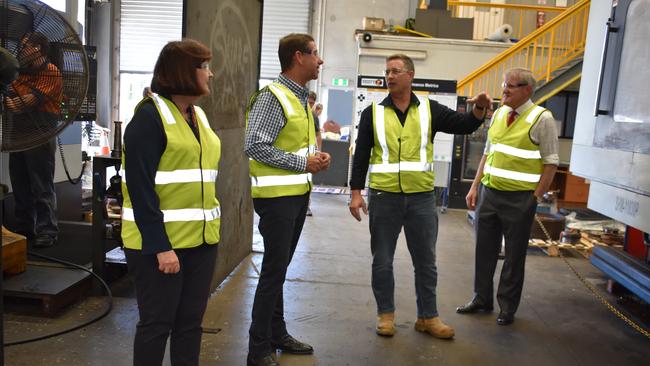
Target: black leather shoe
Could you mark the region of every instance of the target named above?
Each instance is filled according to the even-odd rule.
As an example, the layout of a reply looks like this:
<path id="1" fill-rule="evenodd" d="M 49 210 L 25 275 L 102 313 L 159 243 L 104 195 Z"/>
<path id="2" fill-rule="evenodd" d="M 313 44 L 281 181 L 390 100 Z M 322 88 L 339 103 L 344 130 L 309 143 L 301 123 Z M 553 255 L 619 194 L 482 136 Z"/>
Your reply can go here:
<path id="1" fill-rule="evenodd" d="M 251 357 L 250 354 L 247 358 L 247 366 L 280 366 L 280 365 L 271 354 L 267 354 L 267 355 L 255 357 Z"/>
<path id="2" fill-rule="evenodd" d="M 310 345 L 299 341 L 287 334 L 283 339 L 278 342 L 271 341 L 271 345 L 275 348 L 287 353 L 294 354 L 303 354 L 301 355 L 313 354 L 313 347 Z"/>
<path id="3" fill-rule="evenodd" d="M 456 308 L 456 312 L 460 314 L 470 314 L 480 312 L 489 312 L 493 311 L 493 305 L 486 305 L 482 303 L 476 298 L 466 304 L 462 306 Z"/>
<path id="4" fill-rule="evenodd" d="M 47 235 L 40 235 L 34 239 L 33 246 L 35 248 L 48 248 L 53 246 L 56 244 L 56 240 L 52 237 Z"/>
<path id="5" fill-rule="evenodd" d="M 514 321 L 514 314 L 512 313 L 504 312 L 500 312 L 496 320 L 498 325 L 502 325 L 504 326 L 512 324 Z"/>

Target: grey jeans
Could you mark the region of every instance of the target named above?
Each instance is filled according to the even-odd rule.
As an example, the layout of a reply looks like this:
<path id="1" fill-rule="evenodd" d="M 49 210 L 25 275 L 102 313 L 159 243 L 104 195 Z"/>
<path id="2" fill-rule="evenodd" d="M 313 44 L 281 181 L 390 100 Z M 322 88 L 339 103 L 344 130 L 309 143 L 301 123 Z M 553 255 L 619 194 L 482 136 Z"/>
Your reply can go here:
<path id="1" fill-rule="evenodd" d="M 417 299 L 417 316 L 423 318 L 438 317 L 436 298 L 437 274 L 435 250 L 438 228 L 438 219 L 436 211 L 435 196 L 433 192 L 413 193 L 391 193 L 370 189 L 369 198 L 369 222 L 371 238 L 371 251 L 373 256 L 372 271 L 372 288 L 377 304 L 377 314 L 395 312 L 394 297 L 394 287 L 393 260 L 398 237 L 403 227 L 415 272 L 415 287 Z"/>

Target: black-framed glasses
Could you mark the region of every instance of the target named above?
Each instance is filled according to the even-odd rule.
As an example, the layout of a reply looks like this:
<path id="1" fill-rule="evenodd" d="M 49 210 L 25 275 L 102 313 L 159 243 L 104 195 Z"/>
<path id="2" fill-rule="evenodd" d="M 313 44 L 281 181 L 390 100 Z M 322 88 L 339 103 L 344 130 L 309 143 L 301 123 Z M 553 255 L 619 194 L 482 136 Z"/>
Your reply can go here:
<path id="1" fill-rule="evenodd" d="M 511 84 L 509 84 L 504 82 L 502 85 L 502 88 L 505 89 L 513 89 L 529 85 L 525 83 Z"/>

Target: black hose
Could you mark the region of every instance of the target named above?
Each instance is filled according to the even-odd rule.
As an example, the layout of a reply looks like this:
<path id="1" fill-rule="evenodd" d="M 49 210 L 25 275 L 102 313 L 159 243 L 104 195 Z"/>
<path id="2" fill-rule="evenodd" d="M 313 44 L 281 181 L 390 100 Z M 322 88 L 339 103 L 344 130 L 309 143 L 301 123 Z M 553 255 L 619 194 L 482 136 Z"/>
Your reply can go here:
<path id="1" fill-rule="evenodd" d="M 75 185 L 79 183 L 87 165 L 87 160 L 84 159 L 81 170 L 78 177 L 73 179 L 70 175 L 65 158 L 62 143 L 60 137 L 61 136 L 57 136 L 57 141 L 60 154 L 65 173 L 66 173 L 67 179 L 71 184 Z"/>
<path id="2" fill-rule="evenodd" d="M 60 331 L 45 335 L 27 339 L 5 343 L 4 344 L 5 347 L 19 345 L 39 341 L 69 333 L 92 324 L 104 318 L 111 312 L 113 305 L 113 297 L 110 288 L 104 280 L 90 270 L 80 265 L 40 254 L 32 253 L 27 254 L 43 259 L 68 266 L 73 268 L 80 269 L 89 273 L 99 281 L 106 291 L 108 298 L 108 306 L 102 314 L 95 318 L 73 327 Z"/>

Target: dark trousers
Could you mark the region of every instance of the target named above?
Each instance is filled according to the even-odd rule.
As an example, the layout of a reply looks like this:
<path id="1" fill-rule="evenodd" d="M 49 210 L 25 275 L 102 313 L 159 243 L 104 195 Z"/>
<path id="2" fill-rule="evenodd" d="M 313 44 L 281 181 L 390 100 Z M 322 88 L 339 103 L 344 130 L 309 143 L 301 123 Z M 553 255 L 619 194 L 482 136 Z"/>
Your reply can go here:
<path id="1" fill-rule="evenodd" d="M 475 221 L 476 239 L 476 250 L 474 288 L 476 296 L 483 303 L 490 306 L 493 302 L 493 280 L 503 237 L 505 241 L 505 256 L 497 292 L 497 300 L 502 312 L 515 313 L 519 305 L 524 281 L 525 263 L 528 242 L 537 205 L 537 201 L 532 191 L 516 191 L 512 192 L 495 190 L 481 185 L 479 192 Z"/>
<path id="2" fill-rule="evenodd" d="M 417 317 L 422 318 L 438 317 L 436 298 L 437 272 L 435 251 L 438 228 L 438 221 L 434 192 L 427 192 L 406 194 L 386 192 L 370 189 L 369 196 L 369 225 L 371 237 L 371 250 L 373 258 L 372 269 L 372 288 L 376 301 L 378 314 L 395 312 L 393 261 L 398 237 L 403 227 L 414 268 L 417 309 Z"/>
<path id="3" fill-rule="evenodd" d="M 217 246 L 205 244 L 195 248 L 175 250 L 180 262 L 180 272 L 173 274 L 165 274 L 158 269 L 157 255 L 142 255 L 139 250 L 125 249 L 129 271 L 134 277 L 140 319 L 137 325 L 134 343 L 134 366 L 160 366 L 164 356 L 167 340 L 171 335 L 170 346 L 171 364 L 175 366 L 199 365 L 199 359 L 202 331 L 201 325 L 209 294 L 209 289 L 216 262 Z"/>
<path id="4" fill-rule="evenodd" d="M 15 209 L 16 231 L 28 237 L 39 236 L 49 236 L 56 239 L 58 234 L 58 227 L 56 213 L 57 204 L 54 183 L 55 158 L 56 144 L 55 139 L 51 139 L 46 143 L 25 151 L 10 153 L 9 162 L 9 173 L 15 201 Z"/>
<path id="5" fill-rule="evenodd" d="M 249 354 L 253 356 L 261 356 L 275 351 L 271 346 L 271 340 L 279 340 L 288 334 L 284 320 L 283 287 L 287 270 L 294 253 L 304 224 L 309 196 L 305 195 L 274 198 L 258 198 L 254 199 L 255 210 L 260 217 L 258 228 L 264 240 L 264 253 L 261 271 L 255 295 L 252 313 L 252 321 L 249 331 Z"/>

